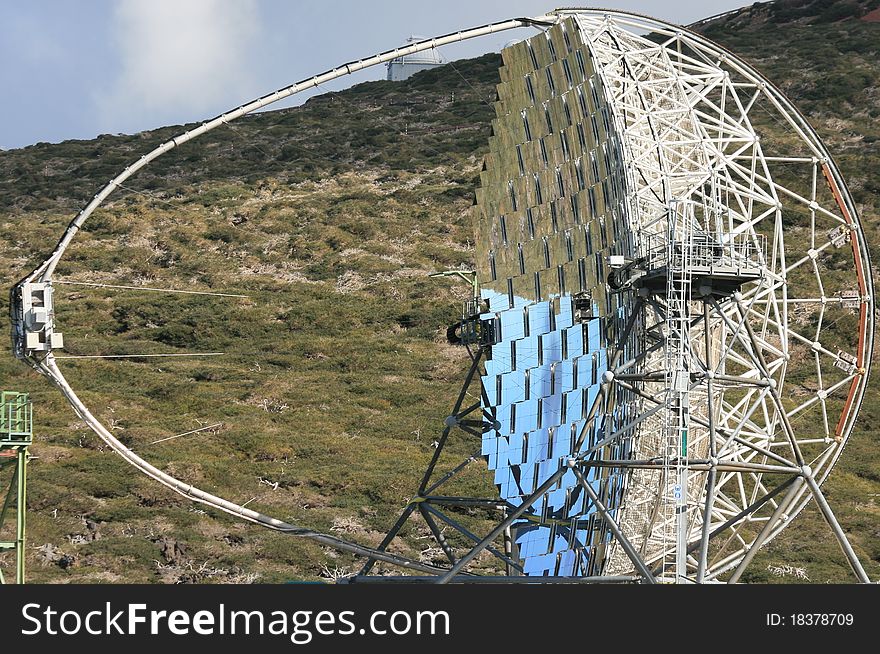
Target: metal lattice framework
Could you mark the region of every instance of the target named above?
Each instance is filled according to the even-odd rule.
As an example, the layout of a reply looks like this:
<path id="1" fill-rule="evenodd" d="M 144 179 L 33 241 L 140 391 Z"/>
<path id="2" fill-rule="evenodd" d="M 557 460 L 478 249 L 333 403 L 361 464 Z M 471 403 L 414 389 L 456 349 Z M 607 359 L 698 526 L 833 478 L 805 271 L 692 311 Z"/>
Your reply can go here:
<path id="1" fill-rule="evenodd" d="M 689 342 L 675 369 L 689 371 L 690 432 L 686 450 L 693 476 L 687 487 L 686 543 L 693 544 L 687 568 L 701 581 L 732 569 L 735 581 L 759 546 L 777 534 L 809 502 L 843 450 L 865 387 L 872 343 L 872 291 L 866 247 L 852 205 L 824 146 L 779 90 L 730 54 L 684 31 L 651 25 L 642 20 L 580 15 L 576 17 L 602 66 L 630 158 L 628 169 L 636 178 L 634 197 L 644 246 L 669 226 L 670 204 L 684 201 L 701 215 L 694 223 L 707 232 L 723 236 L 731 248 L 741 242 L 739 268 L 755 270 L 761 275 L 724 300 L 707 295 L 695 308 L 696 291 L 688 298 L 697 315 L 682 311 L 692 326 L 684 336 Z M 651 501 L 657 484 L 649 468 L 633 472 L 623 524 L 639 541 L 649 563 L 669 554 L 673 519 L 668 514 L 651 520 L 640 502 Z M 821 267 L 823 253 L 843 246 L 849 240 L 853 263 L 848 275 L 830 278 Z M 829 327 L 853 311 L 857 316 L 857 336 L 845 343 Z M 672 386 L 668 366 L 666 380 L 643 384 L 638 391 L 650 406 Z M 681 268 L 693 276 L 707 257 L 679 234 L 689 259 Z M 735 524 L 721 545 L 708 550 L 708 537 L 734 519 Z M 842 538 L 846 553 L 861 580 L 867 578 Z M 792 215 L 808 214 L 808 224 L 792 230 Z M 794 421 L 811 413 L 821 428 Z M 795 317 L 806 313 L 815 318 L 808 329 Z M 652 27 L 650 38 L 631 33 L 637 27 Z M 642 443 L 643 454 L 660 454 L 649 443 Z M 672 314 L 672 293 L 661 308 Z M 664 339 L 676 338 L 667 321 Z M 780 487 L 791 484 L 788 494 L 779 500 Z M 660 362 L 646 361 L 645 376 Z M 662 433 L 647 421 L 645 432 Z"/>
<path id="2" fill-rule="evenodd" d="M 737 581 L 757 551 L 814 498 L 860 582 L 868 578 L 820 490 L 850 436 L 868 378 L 873 342 L 873 289 L 867 248 L 855 208 L 839 171 L 818 136 L 779 90 L 731 52 L 684 28 L 622 11 L 562 10 L 532 19 L 515 19 L 420 42 L 342 66 L 243 105 L 159 146 L 114 178 L 74 219 L 50 257 L 13 289 L 11 303 L 14 352 L 56 383 L 84 422 L 131 465 L 187 497 L 251 521 L 367 557 L 359 582 L 380 562 L 423 574 L 425 579 L 475 581 L 466 569 L 485 549 L 503 563 L 508 581 L 526 581 L 510 530 L 524 520 L 551 525 L 534 507 L 567 480 L 584 495 L 608 545 L 597 563 L 558 581 Z M 591 406 L 584 405 L 583 431 L 600 435 L 598 442 L 580 438 L 517 499 L 478 498 L 437 494 L 466 466 L 481 459 L 479 451 L 444 474 L 435 473 L 445 443 L 457 428 L 471 439 L 499 429 L 499 415 L 480 380 L 492 343 L 481 343 L 472 352 L 472 365 L 416 497 L 379 547 L 370 548 L 278 520 L 200 490 L 159 470 L 128 449 L 90 412 L 64 378 L 52 352 L 63 344 L 53 325 L 51 286 L 54 269 L 83 223 L 117 187 L 151 161 L 187 141 L 250 112 L 343 75 L 405 55 L 504 30 L 530 26 L 547 32 L 574 33 L 591 63 L 611 121 L 605 128 L 616 144 L 621 165 L 613 180 L 623 197 L 615 228 L 632 237 L 609 246 L 607 256 L 624 261 L 615 270 L 614 302 L 627 308 L 627 316 L 603 337 L 606 367 Z M 386 551 L 405 521 L 420 514 L 450 562 L 448 568 L 416 561 Z M 480 537 L 448 514 L 454 507 L 472 507 L 501 512 L 496 527 Z M 623 475 L 622 502 L 611 504 L 595 473 L 608 468 Z M 437 521 L 450 528 L 469 544 L 451 543 Z M 616 412 L 621 401 L 638 408 L 634 415 Z M 562 95 L 578 86 L 569 71 Z M 606 288 L 606 278 L 593 275 L 592 281 Z M 571 533 L 582 528 L 576 515 Z"/>

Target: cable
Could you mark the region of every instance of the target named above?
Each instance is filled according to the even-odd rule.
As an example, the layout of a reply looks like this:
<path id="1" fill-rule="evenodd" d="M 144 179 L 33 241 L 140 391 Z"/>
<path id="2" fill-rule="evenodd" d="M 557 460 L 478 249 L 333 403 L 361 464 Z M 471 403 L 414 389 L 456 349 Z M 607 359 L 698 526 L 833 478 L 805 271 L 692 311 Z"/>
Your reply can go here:
<path id="1" fill-rule="evenodd" d="M 221 351 L 216 353 L 170 353 L 148 354 L 103 355 L 70 355 L 54 356 L 55 360 L 70 359 L 112 359 L 135 358 L 164 357 L 199 357 L 220 356 L 226 354 Z"/>
<path id="2" fill-rule="evenodd" d="M 213 296 L 251 299 L 247 295 L 213 292 L 184 290 L 163 288 L 125 285 L 117 285 L 102 283 L 83 282 L 53 279 L 51 283 L 56 284 L 78 285 L 102 288 L 159 292 Z"/>

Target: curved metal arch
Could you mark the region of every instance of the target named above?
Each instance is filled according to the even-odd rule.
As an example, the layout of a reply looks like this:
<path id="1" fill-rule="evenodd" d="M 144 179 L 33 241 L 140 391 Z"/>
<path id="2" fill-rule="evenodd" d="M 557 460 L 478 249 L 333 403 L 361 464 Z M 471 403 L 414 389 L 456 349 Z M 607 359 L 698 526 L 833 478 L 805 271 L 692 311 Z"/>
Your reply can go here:
<path id="1" fill-rule="evenodd" d="M 355 72 L 387 62 L 399 57 L 507 30 L 544 24 L 549 20 L 553 20 L 553 16 L 541 16 L 534 18 L 517 18 L 468 29 L 419 41 L 408 46 L 396 48 L 367 58 L 349 62 L 258 98 L 203 123 L 195 129 L 186 131 L 170 139 L 128 166 L 118 175 L 108 182 L 78 214 L 70 224 L 51 255 L 23 281 L 49 282 L 57 264 L 77 232 L 88 218 L 116 188 L 142 168 L 169 151 L 222 125 L 306 90 Z"/>
<path id="2" fill-rule="evenodd" d="M 521 27 L 539 26 L 556 19 L 550 15 L 533 18 L 516 18 L 428 39 L 345 64 L 263 96 L 214 118 L 167 141 L 128 166 L 101 189 L 70 223 L 50 256 L 39 266 L 16 285 L 13 292 L 30 282 L 51 283 L 52 274 L 71 242 L 87 219 L 123 182 L 163 154 L 224 124 L 298 93 L 352 73 L 390 61 L 401 56 Z M 41 359 L 31 356 L 24 358 L 33 368 L 50 379 L 61 391 L 77 414 L 108 446 L 128 463 L 148 476 L 187 498 L 271 529 L 311 539 L 334 548 L 429 574 L 439 572 L 436 567 L 372 548 L 359 545 L 331 535 L 297 526 L 245 507 L 197 488 L 159 470 L 120 442 L 87 408 L 61 372 L 50 349 Z"/>

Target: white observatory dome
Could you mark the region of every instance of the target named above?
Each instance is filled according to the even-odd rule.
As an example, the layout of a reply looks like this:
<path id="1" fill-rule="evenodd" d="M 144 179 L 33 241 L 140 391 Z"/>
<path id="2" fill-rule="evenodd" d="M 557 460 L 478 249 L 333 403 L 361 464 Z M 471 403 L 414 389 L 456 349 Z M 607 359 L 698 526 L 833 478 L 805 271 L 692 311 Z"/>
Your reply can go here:
<path id="1" fill-rule="evenodd" d="M 445 60 L 436 49 L 432 48 L 431 49 L 411 54 L 404 55 L 394 59 L 387 64 L 387 80 L 392 81 L 403 81 L 417 72 L 439 66 L 444 64 Z M 407 38 L 407 45 L 417 42 L 426 38 L 414 35 Z"/>

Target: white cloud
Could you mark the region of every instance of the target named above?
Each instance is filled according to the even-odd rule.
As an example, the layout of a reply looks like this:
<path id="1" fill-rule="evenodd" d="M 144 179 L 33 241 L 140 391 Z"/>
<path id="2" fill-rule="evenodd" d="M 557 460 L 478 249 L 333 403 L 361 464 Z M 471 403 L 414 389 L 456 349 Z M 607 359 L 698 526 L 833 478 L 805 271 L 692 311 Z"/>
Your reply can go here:
<path id="1" fill-rule="evenodd" d="M 250 68 L 251 51 L 261 31 L 256 0 L 121 0 L 117 5 L 113 19 L 114 39 L 119 55 L 119 73 L 109 89 L 95 96 L 102 122 L 108 131 L 125 131 L 142 128 L 144 124 L 159 126 L 166 121 L 195 120 L 245 101 L 253 90 L 253 72 Z"/>

